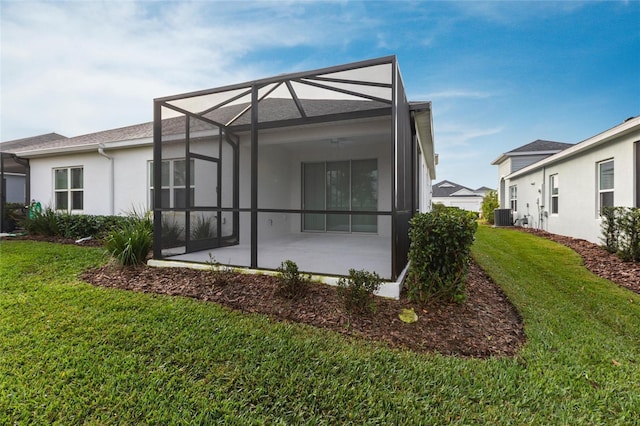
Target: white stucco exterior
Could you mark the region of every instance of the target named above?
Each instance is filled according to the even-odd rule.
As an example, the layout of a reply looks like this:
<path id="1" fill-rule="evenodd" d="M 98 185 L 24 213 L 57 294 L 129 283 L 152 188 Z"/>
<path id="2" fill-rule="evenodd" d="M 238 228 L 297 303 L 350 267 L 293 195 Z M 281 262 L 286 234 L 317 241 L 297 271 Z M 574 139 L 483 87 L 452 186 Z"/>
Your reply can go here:
<path id="1" fill-rule="evenodd" d="M 389 118 L 332 125 L 319 125 L 302 133 L 291 130 L 265 132 L 260 141 L 258 168 L 259 177 L 258 200 L 260 208 L 283 209 L 299 209 L 301 205 L 301 171 L 303 163 L 342 160 L 376 159 L 378 163 L 378 210 L 391 210 L 391 176 L 392 170 L 389 147 Z M 80 148 L 75 152 L 54 152 L 23 154 L 30 160 L 31 174 L 31 197 L 45 206 L 54 207 L 54 169 L 78 166 L 83 168 L 84 209 L 72 212 L 78 214 L 103 215 L 126 215 L 134 210 L 138 211 L 150 209 L 149 167 L 153 157 L 153 148 L 147 139 Z M 272 237 L 283 233 L 300 232 L 300 215 L 290 215 L 261 213 L 259 223 L 261 236 Z M 240 208 L 250 207 L 250 142 L 247 135 L 240 135 Z M 420 178 L 421 188 L 420 200 L 421 210 L 425 210 L 430 203 L 431 178 L 427 167 L 422 163 Z M 211 190 L 211 184 L 202 173 L 195 172 L 195 193 L 205 193 Z M 379 226 L 380 233 L 388 237 L 390 218 L 381 216 Z M 165 151 L 165 158 L 184 158 L 184 151 L 176 147 L 173 153 L 170 148 Z M 222 165 L 225 181 L 229 181 L 231 168 Z M 334 144 L 331 139 L 340 134 L 340 143 Z M 243 215 L 241 220 L 249 221 L 248 215 Z M 207 149 L 218 150 L 216 146 Z M 242 239 L 250 237 L 243 234 Z"/>
<path id="2" fill-rule="evenodd" d="M 148 191 L 147 163 L 152 160 L 152 147 L 148 145 L 140 147 L 103 149 L 104 154 L 110 157 L 110 159 L 99 153 L 97 148 L 92 150 L 78 153 L 68 153 L 60 155 L 37 156 L 30 158 L 31 178 L 31 197 L 45 206 L 54 208 L 54 170 L 59 168 L 74 167 L 83 167 L 83 198 L 84 209 L 72 213 L 95 215 L 125 215 L 134 210 L 147 209 Z"/>
<path id="3" fill-rule="evenodd" d="M 523 224 L 522 219 L 526 217 L 529 226 L 545 230 L 552 233 L 583 239 L 600 244 L 601 226 L 599 207 L 598 165 L 604 161 L 613 160 L 614 171 L 613 206 L 638 207 L 640 202 L 638 191 L 638 180 L 640 133 L 640 117 L 636 117 L 561 152 L 504 177 L 505 199 L 501 201 L 501 208 L 509 208 L 509 186 L 517 186 L 517 211 L 512 212 L 517 224 Z M 550 189 L 551 175 L 557 183 L 557 213 L 551 208 L 552 200 L 552 193 Z"/>

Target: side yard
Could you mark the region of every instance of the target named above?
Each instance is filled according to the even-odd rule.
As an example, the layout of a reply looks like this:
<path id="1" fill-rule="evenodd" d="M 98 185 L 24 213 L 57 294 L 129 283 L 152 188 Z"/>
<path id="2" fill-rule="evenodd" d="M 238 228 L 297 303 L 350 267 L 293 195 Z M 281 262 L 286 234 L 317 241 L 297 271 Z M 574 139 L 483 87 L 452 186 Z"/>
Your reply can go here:
<path id="1" fill-rule="evenodd" d="M 369 343 L 306 325 L 278 322 L 262 315 L 239 313 L 209 302 L 177 297 L 94 287 L 76 278 L 85 270 L 104 263 L 103 250 L 28 241 L 0 241 L 0 423 L 196 424 L 220 422 L 235 424 L 415 424 L 468 423 L 499 424 L 632 424 L 640 417 L 640 395 L 637 391 L 640 374 L 640 296 L 587 272 L 576 252 L 551 241 L 518 231 L 480 227 L 473 249 L 474 258 L 502 288 L 522 315 L 528 340 L 514 357 L 494 357 L 483 360 L 390 349 L 384 344 Z"/>

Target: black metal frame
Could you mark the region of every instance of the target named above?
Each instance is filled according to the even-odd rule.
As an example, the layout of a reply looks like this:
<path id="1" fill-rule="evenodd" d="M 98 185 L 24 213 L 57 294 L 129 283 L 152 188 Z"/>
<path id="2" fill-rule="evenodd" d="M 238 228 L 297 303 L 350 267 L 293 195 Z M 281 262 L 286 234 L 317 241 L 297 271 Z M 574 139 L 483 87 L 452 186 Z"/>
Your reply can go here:
<path id="1" fill-rule="evenodd" d="M 7 193 L 5 173 L 24 173 L 25 177 L 25 196 L 23 202 L 23 206 L 27 206 L 30 201 L 30 168 L 28 159 L 23 159 L 12 153 L 4 152 L 0 152 L 0 232 L 8 232 L 12 230 L 8 228 L 9 223 L 5 222 L 6 207 L 7 201 L 6 199 Z"/>
<path id="2" fill-rule="evenodd" d="M 224 208 L 219 203 L 217 210 L 219 214 L 230 211 L 237 215 L 233 226 L 237 226 L 239 213 L 250 213 L 251 233 L 251 268 L 258 268 L 258 213 L 308 213 L 391 216 L 391 268 L 393 280 L 399 276 L 407 263 L 409 243 L 408 234 L 408 224 L 416 209 L 415 193 L 416 183 L 416 143 L 409 108 L 395 55 L 380 58 L 311 71 L 295 73 L 262 79 L 250 82 L 155 99 L 154 104 L 154 188 L 161 188 L 161 166 L 163 141 L 162 108 L 168 108 L 186 117 L 186 144 L 188 153 L 190 130 L 188 124 L 190 117 L 197 118 L 218 127 L 226 135 L 247 130 L 250 134 L 251 170 L 251 208 L 240 208 L 236 193 L 233 208 Z M 289 209 L 267 209 L 258 207 L 258 174 L 259 134 L 261 130 L 384 116 L 392 117 L 391 135 L 393 139 L 389 151 L 392 166 L 391 181 L 391 211 L 352 211 Z M 291 83 L 327 90 L 373 102 L 370 109 L 315 115 L 309 115 L 303 102 Z M 300 117 L 266 121 L 260 121 L 260 102 L 283 85 L 287 88 Z M 384 82 L 346 79 L 329 75 L 381 65 L 391 66 L 391 82 Z M 239 93 L 200 111 L 195 112 L 176 105 L 179 101 L 219 94 L 238 90 Z M 231 119 L 222 123 L 206 117 L 222 108 L 250 95 L 250 103 Z M 162 238 L 161 213 L 167 210 L 184 211 L 188 222 L 188 209 L 161 209 L 161 191 L 157 191 L 155 196 L 154 217 L 154 233 Z M 390 90 L 390 99 L 333 85 L 331 83 Z M 154 258 L 162 258 L 161 244 L 154 244 Z M 239 119 L 250 110 L 250 124 L 241 123 Z M 236 176 L 239 168 L 237 154 L 234 166 Z M 238 190 L 237 175 L 233 185 Z M 266 93 L 259 95 L 262 89 L 267 89 Z"/>

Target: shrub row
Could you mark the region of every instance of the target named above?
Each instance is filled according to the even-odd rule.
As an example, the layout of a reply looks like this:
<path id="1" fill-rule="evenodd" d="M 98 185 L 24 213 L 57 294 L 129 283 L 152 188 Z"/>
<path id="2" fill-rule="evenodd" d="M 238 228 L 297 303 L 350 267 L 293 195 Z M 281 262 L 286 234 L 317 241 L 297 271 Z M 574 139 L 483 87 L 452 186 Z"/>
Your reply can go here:
<path id="1" fill-rule="evenodd" d="M 410 266 L 407 282 L 407 294 L 410 299 L 424 303 L 429 300 L 444 300 L 463 301 L 465 296 L 464 287 L 470 260 L 470 250 L 477 228 L 477 214 L 454 207 L 434 206 L 433 212 L 417 214 L 410 222 L 410 237 L 411 243 L 409 252 Z"/>
<path id="2" fill-rule="evenodd" d="M 604 207 L 602 213 L 601 234 L 601 240 L 605 248 L 612 253 L 616 253 L 623 261 L 640 261 L 640 208 L 620 207 Z"/>
<path id="3" fill-rule="evenodd" d="M 24 228 L 30 233 L 35 235 L 56 236 L 75 239 L 79 238 L 90 237 L 97 239 L 102 239 L 106 237 L 111 230 L 123 228 L 132 223 L 135 217 L 129 216 L 108 216 L 86 215 L 72 215 L 67 213 L 57 212 L 48 207 L 41 212 L 36 214 L 32 217 L 25 217 L 23 224 Z"/>
<path id="4" fill-rule="evenodd" d="M 358 313 L 371 313 L 375 312 L 376 306 L 374 294 L 380 287 L 383 281 L 381 277 L 376 273 L 363 270 L 349 269 L 349 277 L 344 277 L 339 279 L 337 292 L 345 307 L 348 311 Z M 284 260 L 277 270 L 279 280 L 277 293 L 282 297 L 290 299 L 294 299 L 302 296 L 307 292 L 309 283 L 311 279 L 311 275 L 304 275 L 299 272 L 298 265 L 294 262 L 290 260 Z"/>

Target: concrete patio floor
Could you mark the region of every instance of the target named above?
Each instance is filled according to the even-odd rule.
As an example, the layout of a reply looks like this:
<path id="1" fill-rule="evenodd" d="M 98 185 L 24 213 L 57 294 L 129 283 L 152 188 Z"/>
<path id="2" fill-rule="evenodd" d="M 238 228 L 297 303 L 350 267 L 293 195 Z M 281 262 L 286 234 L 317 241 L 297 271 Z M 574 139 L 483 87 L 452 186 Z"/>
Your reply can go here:
<path id="1" fill-rule="evenodd" d="M 385 283 L 377 294 L 387 297 L 398 299 L 404 274 L 396 281 L 391 281 L 391 238 L 373 235 L 317 233 L 297 233 L 262 241 L 258 244 L 258 269 L 272 270 L 278 268 L 283 260 L 293 260 L 301 272 L 312 273 L 315 279 L 333 285 L 337 284 L 338 279 L 334 275 L 348 275 L 349 269 L 364 270 L 378 273 Z M 177 266 L 202 268 L 203 266 L 210 267 L 212 261 L 222 266 L 248 268 L 250 264 L 250 244 L 240 244 L 234 246 L 224 247 L 168 257 L 162 260 L 153 260 L 149 262 L 150 266 L 167 267 Z"/>
<path id="2" fill-rule="evenodd" d="M 258 242 L 258 268 L 267 269 L 276 269 L 285 260 L 295 261 L 301 271 L 330 275 L 348 275 L 349 269 L 362 269 L 377 273 L 385 279 L 391 278 L 391 239 L 374 235 L 313 233 L 297 233 Z M 210 254 L 219 264 L 246 267 L 250 266 L 250 244 L 240 244 L 234 246 L 224 247 L 168 257 L 167 260 L 175 260 L 202 263 L 210 263 L 211 259 Z"/>

